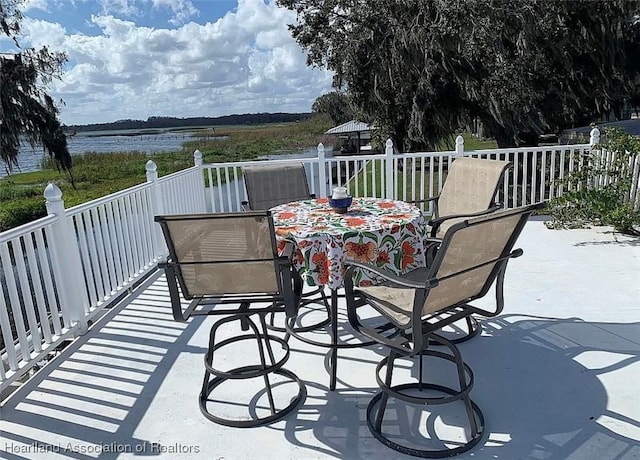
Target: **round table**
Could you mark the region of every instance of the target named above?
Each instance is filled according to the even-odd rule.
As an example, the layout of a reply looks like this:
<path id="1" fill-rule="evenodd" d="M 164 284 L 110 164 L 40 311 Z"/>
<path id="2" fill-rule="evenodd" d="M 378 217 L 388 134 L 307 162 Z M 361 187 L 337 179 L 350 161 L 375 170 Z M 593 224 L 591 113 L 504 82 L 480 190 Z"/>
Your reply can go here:
<path id="1" fill-rule="evenodd" d="M 372 198 L 354 198 L 351 206 L 346 213 L 340 214 L 330 207 L 327 197 L 288 203 L 271 208 L 280 252 L 284 252 L 288 244 L 293 243 L 296 249 L 293 258 L 296 267 L 307 284 L 313 286 L 326 286 L 332 289 L 329 316 L 331 325 L 330 334 L 331 342 L 327 344 L 302 338 L 293 331 L 293 321 L 289 326 L 289 332 L 305 342 L 330 348 L 330 389 L 334 390 L 336 385 L 337 349 L 369 344 L 338 343 L 337 291 L 344 283 L 345 259 L 353 259 L 371 264 L 399 275 L 426 265 L 422 241 L 426 235 L 426 223 L 421 212 L 416 206 L 401 201 Z M 377 281 L 364 271 L 356 271 L 353 282 L 358 285 L 373 284 Z"/>
<path id="2" fill-rule="evenodd" d="M 279 244 L 279 250 L 283 251 L 288 241 L 296 245 L 295 263 L 305 281 L 312 286 L 325 285 L 332 289 L 341 288 L 344 278 L 344 262 L 348 258 L 373 264 L 380 268 L 400 275 L 416 268 L 425 266 L 425 256 L 423 248 L 423 240 L 426 234 L 426 223 L 419 208 L 403 201 L 373 198 L 354 198 L 352 205 L 346 213 L 340 214 L 330 208 L 327 197 L 293 202 L 271 208 Z M 357 285 L 376 283 L 365 272 L 358 272 L 354 280 Z"/>

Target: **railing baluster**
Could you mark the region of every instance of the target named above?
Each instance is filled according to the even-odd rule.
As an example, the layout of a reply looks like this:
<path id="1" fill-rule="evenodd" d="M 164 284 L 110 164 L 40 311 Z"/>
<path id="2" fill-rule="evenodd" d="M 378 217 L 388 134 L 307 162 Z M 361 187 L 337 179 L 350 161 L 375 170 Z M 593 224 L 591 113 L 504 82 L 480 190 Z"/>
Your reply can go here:
<path id="1" fill-rule="evenodd" d="M 44 240 L 43 233 L 45 233 L 46 229 L 35 232 L 37 252 L 41 267 L 41 275 L 43 279 L 47 298 L 48 309 L 52 319 L 52 323 L 54 328 L 54 332 L 58 335 L 62 335 L 62 325 L 59 318 L 61 314 L 57 299 L 54 290 L 53 284 L 52 271 L 48 260 L 48 256 Z M 63 315 L 63 323 L 67 325 L 66 321 Z"/>
<path id="2" fill-rule="evenodd" d="M 4 295 L 0 295 L 0 330 L 2 333 L 4 344 L 4 350 L 6 354 L 9 368 L 10 370 L 14 371 L 18 369 L 18 359 L 14 339 L 14 334 L 11 327 L 8 313 L 9 310 L 5 301 Z M 4 364 L 0 362 L 0 378 L 5 379 L 6 375 L 4 371 Z"/>
<path id="3" fill-rule="evenodd" d="M 19 299 L 16 280 L 13 271 L 13 262 L 10 256 L 8 245 L 6 242 L 5 244 L 0 245 L 0 262 L 4 272 L 10 304 L 10 309 L 12 313 L 20 347 L 20 353 L 23 360 L 29 360 L 29 347 L 25 325 L 21 309 L 22 304 Z"/>
<path id="4" fill-rule="evenodd" d="M 14 255 L 14 260 L 17 272 L 18 282 L 22 299 L 22 306 L 25 313 L 32 339 L 32 347 L 35 352 L 39 353 L 42 349 L 42 340 L 35 312 L 33 301 L 31 295 L 31 291 L 25 263 L 25 258 L 22 246 L 22 238 L 15 238 L 11 243 Z"/>
<path id="5" fill-rule="evenodd" d="M 34 234 L 26 234 L 23 240 L 25 245 L 25 252 L 27 259 L 27 264 L 29 268 L 29 273 L 31 281 L 31 286 L 35 299 L 35 306 L 37 309 L 40 320 L 40 325 L 45 343 L 52 343 L 52 333 L 51 326 L 45 306 L 44 294 L 37 261 L 35 256 L 36 254 L 32 239 Z"/>
<path id="6" fill-rule="evenodd" d="M 111 243 L 109 227 L 111 223 L 109 221 L 106 214 L 106 204 L 105 204 L 97 208 L 98 216 L 100 223 L 100 232 L 102 240 L 103 252 L 107 267 L 109 287 L 108 292 L 113 293 L 117 285 L 113 252 Z"/>

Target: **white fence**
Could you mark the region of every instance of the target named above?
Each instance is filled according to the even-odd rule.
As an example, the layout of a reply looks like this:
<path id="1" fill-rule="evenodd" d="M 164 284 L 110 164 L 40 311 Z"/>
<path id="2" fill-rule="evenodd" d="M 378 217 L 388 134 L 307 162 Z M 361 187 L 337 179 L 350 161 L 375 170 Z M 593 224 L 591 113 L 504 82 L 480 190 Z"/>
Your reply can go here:
<path id="1" fill-rule="evenodd" d="M 159 179 L 153 161 L 147 165 L 147 183 L 65 210 L 59 187 L 51 184 L 44 190 L 49 216 L 0 234 L 0 264 L 2 268 L 0 304 L 1 359 L 0 372 L 0 389 L 4 389 L 34 367 L 64 341 L 85 332 L 89 321 L 118 299 L 155 268 L 158 260 L 166 251 L 153 218 L 155 214 L 206 212 L 203 176 L 199 165 Z"/>
<path id="2" fill-rule="evenodd" d="M 458 156 L 468 156 L 511 161 L 513 166 L 506 172 L 498 199 L 507 207 L 516 207 L 551 199 L 563 193 L 566 187 L 562 180 L 582 165 L 578 159 L 591 150 L 590 144 L 549 146 L 541 147 L 464 151 L 463 139 L 459 136 L 455 151 L 436 152 L 394 153 L 393 143 L 388 140 L 384 154 L 344 156 L 326 156 L 322 143 L 318 147 L 318 156 L 313 158 L 269 160 L 270 164 L 300 162 L 304 164 L 308 174 L 311 190 L 317 197 L 326 197 L 334 186 L 347 186 L 353 196 L 381 197 L 411 201 L 420 200 L 437 195 L 446 177 L 448 166 Z M 242 178 L 242 167 L 256 163 L 256 161 L 208 164 L 203 165 L 208 186 L 207 191 L 208 210 L 215 212 L 241 211 L 241 202 L 247 199 L 246 190 Z"/>
<path id="3" fill-rule="evenodd" d="M 88 322 L 123 295 L 155 268 L 158 260 L 166 251 L 159 227 L 152 221 L 155 214 L 239 211 L 246 195 L 241 168 L 259 161 L 202 165 L 201 152 L 195 151 L 195 167 L 159 179 L 153 161 L 146 164 L 147 183 L 65 210 L 60 190 L 52 184 L 45 191 L 49 216 L 0 234 L 0 265 L 4 281 L 0 285 L 0 324 L 1 339 L 0 391 L 4 389 L 35 366 L 64 341 L 86 331 Z M 563 179 L 579 168 L 585 156 L 597 142 L 598 132 L 594 130 L 591 144 L 466 151 L 460 136 L 454 151 L 442 152 L 394 153 L 392 142 L 388 140 L 384 154 L 334 157 L 326 154 L 321 143 L 316 158 L 269 160 L 273 163 L 303 162 L 309 175 L 311 191 L 324 198 L 335 185 L 346 185 L 354 196 L 381 197 L 411 201 L 438 195 L 450 165 L 459 155 L 512 161 L 513 167 L 506 172 L 498 200 L 507 207 L 516 207 L 553 198 L 567 190 Z M 639 178 L 640 164 L 636 157 L 632 166 L 635 175 L 630 200 L 640 207 Z"/>

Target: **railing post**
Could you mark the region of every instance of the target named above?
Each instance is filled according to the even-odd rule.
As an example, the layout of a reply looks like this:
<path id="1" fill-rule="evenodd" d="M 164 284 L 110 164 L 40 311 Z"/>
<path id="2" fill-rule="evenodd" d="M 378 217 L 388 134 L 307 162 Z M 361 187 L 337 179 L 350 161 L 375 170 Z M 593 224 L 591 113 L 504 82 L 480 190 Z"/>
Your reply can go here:
<path id="1" fill-rule="evenodd" d="M 393 154 L 393 142 L 389 137 L 385 144 L 385 152 L 386 160 L 385 158 L 386 180 L 386 194 L 385 198 L 390 199 L 395 199 L 395 168 Z"/>
<path id="2" fill-rule="evenodd" d="M 599 144 L 600 138 L 600 132 L 598 128 L 593 128 L 590 132 L 590 144 L 591 148 L 593 148 L 597 145 Z"/>
<path id="3" fill-rule="evenodd" d="M 152 199 L 152 216 L 163 214 L 162 198 L 160 188 L 158 185 L 158 179 L 157 166 L 154 161 L 148 160 L 145 165 L 147 182 L 152 183 L 151 191 Z M 155 256 L 160 256 L 165 254 L 167 250 L 161 230 L 161 228 L 153 221 L 151 225 L 155 226 L 155 237 L 154 252 Z"/>
<path id="4" fill-rule="evenodd" d="M 88 331 L 88 326 L 84 308 L 87 298 L 83 289 L 84 283 L 84 273 L 81 261 L 77 235 L 72 219 L 67 216 L 60 188 L 53 183 L 49 183 L 43 192 L 46 200 L 46 208 L 49 215 L 55 215 L 59 218 L 51 226 L 51 232 L 48 238 L 48 247 L 51 257 L 51 265 L 55 277 L 60 307 L 68 310 L 70 320 L 77 323 L 77 335 L 83 335 Z"/>
<path id="5" fill-rule="evenodd" d="M 464 154 L 464 140 L 463 136 L 459 135 L 456 137 L 455 154 L 456 157 L 465 155 Z"/>
<path id="6" fill-rule="evenodd" d="M 325 148 L 323 143 L 319 143 L 317 148 L 318 156 L 319 183 L 319 193 L 318 197 L 327 197 L 327 188 L 326 169 L 326 165 Z"/>
<path id="7" fill-rule="evenodd" d="M 589 155 L 584 152 L 580 157 L 579 169 L 583 169 L 586 161 L 591 162 L 590 163 L 594 161 L 590 155 L 597 155 L 599 162 L 605 161 L 607 162 L 605 153 L 598 149 L 598 145 L 600 140 L 600 132 L 598 128 L 594 127 L 590 132 L 590 144 Z M 607 177 L 600 174 L 597 176 L 592 178 L 592 186 L 597 187 L 598 185 L 598 180 L 607 180 Z M 604 164 L 605 168 L 608 168 L 608 164 Z"/>
<path id="8" fill-rule="evenodd" d="M 194 152 L 194 165 L 199 167 L 202 166 L 203 162 L 202 158 L 202 154 L 197 148 Z"/>
<path id="9" fill-rule="evenodd" d="M 204 177 L 202 165 L 203 165 L 203 156 L 200 150 L 196 149 L 194 152 L 194 166 L 199 168 L 198 183 L 201 192 L 200 197 L 199 203 L 197 204 L 197 208 L 198 212 L 207 212 L 207 194 L 205 178 Z"/>

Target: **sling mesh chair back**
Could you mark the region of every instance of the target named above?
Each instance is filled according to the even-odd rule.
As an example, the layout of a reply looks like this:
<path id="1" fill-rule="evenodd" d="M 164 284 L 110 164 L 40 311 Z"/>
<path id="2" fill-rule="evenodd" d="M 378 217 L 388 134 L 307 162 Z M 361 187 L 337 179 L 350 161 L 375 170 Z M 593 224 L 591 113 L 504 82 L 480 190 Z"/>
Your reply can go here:
<path id="1" fill-rule="evenodd" d="M 433 218 L 429 222 L 431 237 L 442 238 L 448 229 L 456 223 L 468 218 L 497 210 L 499 208 L 495 204 L 495 198 L 505 171 L 511 163 L 506 161 L 461 157 L 455 159 L 451 164 L 439 196 L 420 201 L 426 202 L 433 201 L 435 206 Z"/>
<path id="2" fill-rule="evenodd" d="M 247 201 L 242 202 L 243 208 L 251 210 L 267 210 L 275 206 L 293 201 L 304 200 L 314 197 L 310 192 L 305 169 L 302 163 L 295 164 L 284 164 L 249 166 L 243 168 L 243 172 L 247 194 Z"/>
<path id="3" fill-rule="evenodd" d="M 460 353 L 455 344 L 438 333 L 441 328 L 475 313 L 485 316 L 495 316 L 503 310 L 503 282 L 508 259 L 522 255 L 521 249 L 513 249 L 517 239 L 531 213 L 543 205 L 538 204 L 527 207 L 498 212 L 457 223 L 449 228 L 433 263 L 429 268 L 421 268 L 402 276 L 396 276 L 381 271 L 374 266 L 348 260 L 345 284 L 349 321 L 356 330 L 389 348 L 390 354 L 378 364 L 376 377 L 381 390 L 370 402 L 367 412 L 368 426 L 375 437 L 393 449 L 416 456 L 427 457 L 443 457 L 459 454 L 469 449 L 479 442 L 484 428 L 484 417 L 479 407 L 470 399 L 469 392 L 473 385 L 473 375 L 469 366 L 463 362 Z M 436 436 L 436 430 L 430 430 L 428 436 L 412 436 L 421 433 L 417 426 L 406 432 L 390 434 L 390 426 L 397 417 L 387 415 L 389 398 L 393 398 L 403 404 L 415 405 L 424 411 L 435 412 L 426 406 L 439 405 L 461 401 L 466 415 L 467 438 L 462 442 L 451 443 Z M 423 356 L 429 359 L 442 359 L 454 363 L 457 373 L 457 388 L 444 386 L 426 382 L 422 366 Z M 394 370 L 403 368 L 395 366 L 395 360 L 400 357 L 416 357 L 419 365 L 416 382 L 397 384 L 392 382 Z M 395 327 L 381 333 L 359 317 L 356 310 L 367 304 Z M 375 273 L 384 281 L 376 286 L 358 287 L 353 286 L 353 272 L 358 267 Z M 485 296 L 495 283 L 496 299 L 495 309 L 484 309 L 470 303 Z M 430 342 L 447 347 L 449 352 L 429 348 Z M 386 368 L 385 378 L 380 377 L 382 368 Z M 434 396 L 435 392 L 444 396 Z"/>
<path id="4" fill-rule="evenodd" d="M 304 398 L 305 388 L 297 376 L 283 367 L 289 356 L 289 347 L 283 339 L 268 334 L 265 319 L 267 313 L 283 311 L 291 316 L 296 314 L 303 282 L 287 256 L 278 256 L 273 221 L 269 211 L 250 212 L 156 216 L 155 220 L 161 225 L 169 251 L 168 261 L 159 265 L 166 273 L 174 318 L 184 322 L 192 316 L 205 315 L 223 315 L 210 329 L 208 350 L 205 357 L 205 375 L 199 398 L 201 412 L 210 420 L 227 426 L 248 427 L 273 422 L 287 414 Z M 234 401 L 221 409 L 209 395 L 225 381 L 241 382 L 251 389 L 254 382 L 260 385 L 259 394 L 266 395 L 268 402 L 263 405 L 269 408 L 265 413 L 249 403 L 256 404 L 255 393 L 248 395 L 247 403 Z M 220 350 L 228 346 L 242 346 L 249 363 L 232 369 L 223 369 Z M 293 397 L 289 394 L 279 400 L 274 399 L 273 378 L 295 388 Z M 234 324 L 238 326 L 229 339 L 217 340 L 216 336 L 221 326 L 230 329 Z M 231 407 L 246 407 L 248 413 L 238 415 L 220 414 Z M 272 343 L 279 343 L 281 352 L 275 353 Z M 190 304 L 184 309 L 182 299 L 191 300 Z M 216 401 L 224 401 L 225 397 L 217 397 Z"/>

